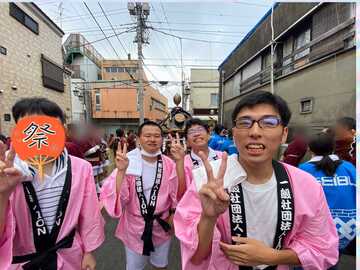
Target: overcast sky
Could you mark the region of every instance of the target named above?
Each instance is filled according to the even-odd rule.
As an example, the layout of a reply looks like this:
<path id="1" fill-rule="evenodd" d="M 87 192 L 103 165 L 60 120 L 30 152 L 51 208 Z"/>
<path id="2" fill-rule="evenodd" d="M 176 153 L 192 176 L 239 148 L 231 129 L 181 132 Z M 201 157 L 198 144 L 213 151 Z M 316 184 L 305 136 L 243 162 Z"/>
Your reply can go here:
<path id="1" fill-rule="evenodd" d="M 147 25 L 165 33 L 177 36 L 182 38 L 183 54 L 183 65 L 186 77 L 190 78 L 190 68 L 217 68 L 243 38 L 256 24 L 271 7 L 272 1 L 267 0 L 252 1 L 222 1 L 194 2 L 154 1 L 150 2 L 150 14 Z M 126 59 L 129 52 L 133 58 L 137 59 L 137 45 L 134 41 L 135 32 L 129 32 L 119 35 L 119 40 L 115 37 L 109 21 L 117 33 L 126 31 L 135 26 L 136 20 L 129 15 L 126 1 L 100 1 L 101 8 L 97 1 L 85 1 L 88 7 L 98 21 L 107 36 L 114 35 L 109 39 L 114 50 L 106 39 L 92 44 L 104 58 L 115 59 L 121 58 Z M 149 29 L 149 44 L 145 45 L 143 53 L 146 65 L 144 69 L 149 80 L 171 81 L 167 86 L 157 87 L 169 100 L 169 105 L 172 105 L 172 98 L 175 93 L 180 93 L 181 85 L 181 60 L 180 39 L 163 34 Z M 83 34 L 88 41 L 94 41 L 105 37 L 90 14 L 84 3 L 79 1 L 67 1 L 42 0 L 34 2 L 67 33 L 77 32 Z M 107 19 L 102 13 L 101 6 L 105 12 Z M 203 41 L 188 40 L 185 38 L 195 39 Z"/>

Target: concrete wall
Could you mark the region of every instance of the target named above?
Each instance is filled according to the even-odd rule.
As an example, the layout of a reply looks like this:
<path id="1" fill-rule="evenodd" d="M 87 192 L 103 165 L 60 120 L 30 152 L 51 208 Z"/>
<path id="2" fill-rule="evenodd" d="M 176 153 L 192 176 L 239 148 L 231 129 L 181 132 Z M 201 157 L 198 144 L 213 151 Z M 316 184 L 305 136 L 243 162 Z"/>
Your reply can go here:
<path id="1" fill-rule="evenodd" d="M 214 69 L 191 69 L 191 82 L 195 82 L 191 84 L 190 97 L 190 110 L 197 109 L 205 108 L 207 109 L 218 108 L 218 105 L 211 105 L 211 94 L 218 94 L 219 90 L 219 74 L 218 70 Z M 206 83 L 194 83 L 197 81 L 211 81 Z"/>
<path id="2" fill-rule="evenodd" d="M 85 120 L 84 106 L 83 99 L 82 99 L 77 96 L 75 96 L 74 92 L 75 90 L 80 91 L 82 91 L 78 89 L 81 89 L 81 84 L 75 84 L 73 83 L 80 82 L 80 83 L 85 82 L 81 79 L 76 79 L 72 78 L 71 81 L 72 83 L 71 88 L 71 92 L 72 112 L 72 121 L 75 122 L 80 122 L 84 120 Z"/>
<path id="3" fill-rule="evenodd" d="M 85 76 L 84 79 L 87 81 L 94 81 L 98 80 L 98 75 L 100 72 L 100 68 L 87 57 L 86 56 L 82 56 L 80 57 L 76 57 L 73 62 L 72 65 L 80 65 L 80 69 L 82 73 L 83 72 Z"/>
<path id="4" fill-rule="evenodd" d="M 355 118 L 356 84 L 356 51 L 353 49 L 324 61 L 279 79 L 275 81 L 274 89 L 276 93 L 282 97 L 287 101 L 292 112 L 292 116 L 290 125 L 300 124 L 304 124 L 317 130 L 323 127 L 333 125 L 336 119 L 343 116 L 350 116 Z M 242 96 L 224 103 L 224 109 L 225 115 L 224 117 L 225 123 L 228 127 L 232 126 L 231 119 L 231 114 L 233 109 Z M 313 113 L 304 114 L 300 113 L 300 100 L 307 97 L 313 98 Z M 270 85 L 268 84 L 255 90 L 263 90 L 270 91 Z"/>
<path id="5" fill-rule="evenodd" d="M 35 34 L 9 15 L 9 3 L 0 3 L 0 45 L 7 49 L 7 55 L 0 54 L 0 90 L 4 90 L 0 95 L 0 105 L 1 109 L 0 126 L 0 131 L 6 135 L 10 135 L 10 131 L 14 124 L 13 118 L 10 122 L 5 122 L 3 115 L 8 113 L 11 114 L 11 109 L 15 102 L 24 97 L 41 96 L 56 102 L 71 119 L 71 109 L 70 82 L 63 81 L 66 86 L 64 92 L 59 92 L 46 88 L 42 84 L 42 77 L 41 54 L 43 54 L 61 67 L 63 63 L 61 47 L 61 42 L 62 36 L 57 33 L 46 24 L 43 18 L 28 8 L 29 3 L 25 4 L 18 2 L 16 4 L 39 24 L 39 35 Z M 12 85 L 16 85 L 18 90 L 12 90 Z"/>

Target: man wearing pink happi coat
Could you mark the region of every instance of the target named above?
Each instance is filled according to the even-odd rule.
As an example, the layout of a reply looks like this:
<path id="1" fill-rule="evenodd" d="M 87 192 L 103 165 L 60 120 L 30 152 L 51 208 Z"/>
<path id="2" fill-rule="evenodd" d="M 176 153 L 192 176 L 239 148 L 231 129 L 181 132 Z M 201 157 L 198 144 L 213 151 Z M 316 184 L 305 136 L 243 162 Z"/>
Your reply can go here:
<path id="1" fill-rule="evenodd" d="M 268 92 L 256 91 L 242 99 L 235 108 L 232 117 L 235 126 L 233 132 L 239 154 L 237 162 L 243 167 L 246 174 L 238 177 L 244 180 L 237 182 L 225 192 L 224 187 L 224 177 L 227 165 L 227 155 L 223 155 L 219 172 L 215 177 L 211 166 L 205 155 L 200 153 L 206 170 L 207 182 L 198 191 L 194 181 L 179 203 L 174 218 L 175 233 L 181 244 L 183 270 L 229 270 L 276 269 L 281 270 L 290 269 L 290 266 L 301 266 L 306 270 L 325 270 L 336 264 L 338 257 L 338 236 L 322 188 L 311 175 L 294 167 L 271 160 L 280 144 L 286 140 L 288 124 L 291 114 L 285 101 L 281 98 Z"/>
<path id="2" fill-rule="evenodd" d="M 161 154 L 160 148 L 162 144 L 162 132 L 160 127 L 156 122 L 146 121 L 138 129 L 138 139 L 141 145 L 141 149 L 135 149 L 128 153 L 126 144 L 123 149 L 119 143 L 116 159 L 117 169 L 105 180 L 100 197 L 102 203 L 110 216 L 120 219 L 115 234 L 123 243 L 125 247 L 127 270 L 142 270 L 148 262 L 156 269 L 166 269 L 168 262 L 168 257 L 171 240 L 171 230 L 173 214 L 177 203 L 176 194 L 178 185 L 174 162 L 169 158 Z"/>
<path id="3" fill-rule="evenodd" d="M 92 252 L 104 242 L 104 222 L 100 212 L 91 165 L 86 161 L 69 155 L 65 149 L 58 159 L 44 167 L 44 179 L 39 182 L 39 174 L 36 168 L 31 167 L 17 157 L 13 148 L 5 155 L 4 145 L 0 145 L 0 270 L 26 269 L 33 270 L 37 269 L 56 270 L 95 270 L 95 261 Z M 36 114 L 42 114 L 46 111 L 45 115 L 55 117 L 64 122 L 64 116 L 58 105 L 46 99 L 40 98 L 30 98 L 19 101 L 13 108 L 13 114 L 16 121 L 21 117 Z M 30 197 L 32 202 L 38 201 L 38 203 L 30 206 L 24 193 L 30 190 L 34 190 Z M 30 208 L 37 209 L 36 215 L 32 215 Z M 34 233 L 43 240 L 37 241 L 38 237 L 34 237 Z"/>

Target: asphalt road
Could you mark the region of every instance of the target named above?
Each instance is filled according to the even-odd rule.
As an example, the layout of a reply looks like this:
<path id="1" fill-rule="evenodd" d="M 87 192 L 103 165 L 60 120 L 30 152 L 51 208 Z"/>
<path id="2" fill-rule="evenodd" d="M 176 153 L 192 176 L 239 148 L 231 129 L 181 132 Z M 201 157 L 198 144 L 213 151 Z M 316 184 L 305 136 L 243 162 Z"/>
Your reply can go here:
<path id="1" fill-rule="evenodd" d="M 114 237 L 115 227 L 116 229 L 117 221 L 112 219 L 104 213 L 104 217 L 106 221 L 106 238 L 105 242 L 95 253 L 96 258 L 97 262 L 96 270 L 125 270 L 125 253 L 124 248 L 120 240 Z M 178 241 L 174 238 L 171 248 L 170 253 L 168 270 L 181 270 L 180 259 L 180 249 Z M 355 258 L 351 256 L 345 256 L 344 254 L 341 258 L 338 270 L 356 270 L 355 262 Z M 151 270 L 151 268 L 147 266 L 146 270 Z"/>
<path id="2" fill-rule="evenodd" d="M 97 264 L 96 270 L 125 270 L 125 251 L 123 245 L 120 240 L 114 237 L 114 233 L 117 225 L 117 220 L 111 219 L 108 215 L 104 214 L 104 216 L 106 223 L 105 234 L 106 232 L 106 238 L 105 242 L 95 253 Z M 177 240 L 174 238 L 171 248 L 170 253 L 168 270 L 181 270 L 180 260 L 180 248 Z M 151 267 L 147 267 L 146 270 L 151 270 Z"/>

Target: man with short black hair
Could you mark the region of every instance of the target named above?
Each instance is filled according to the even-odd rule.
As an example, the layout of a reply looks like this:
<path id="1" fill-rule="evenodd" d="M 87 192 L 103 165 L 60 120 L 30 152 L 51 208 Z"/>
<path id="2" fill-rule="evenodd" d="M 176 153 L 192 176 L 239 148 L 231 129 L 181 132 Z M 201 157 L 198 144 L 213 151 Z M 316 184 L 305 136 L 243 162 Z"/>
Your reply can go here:
<path id="1" fill-rule="evenodd" d="M 115 235 L 125 244 L 127 270 L 143 270 L 148 260 L 157 269 L 166 269 L 168 262 L 168 257 L 171 239 L 171 232 L 172 220 L 176 205 L 177 179 L 175 168 L 175 164 L 172 160 L 161 153 L 163 138 L 161 127 L 157 123 L 150 121 L 146 121 L 139 127 L 138 138 L 141 148 L 127 153 L 127 143 L 122 148 L 120 143 L 115 157 L 117 169 L 105 180 L 100 197 L 105 208 L 112 217 L 119 218 L 119 223 Z"/>
<path id="2" fill-rule="evenodd" d="M 170 151 L 176 163 L 176 167 L 179 185 L 178 190 L 178 199 L 180 200 L 183 195 L 192 182 L 193 178 L 192 174 L 192 170 L 197 168 L 203 165 L 200 157 L 198 156 L 199 152 L 203 152 L 208 160 L 216 160 L 221 158 L 221 152 L 216 151 L 212 149 L 208 146 L 208 142 L 210 137 L 209 127 L 206 123 L 198 118 L 191 118 L 186 122 L 185 127 L 185 134 L 187 146 L 191 149 L 190 153 L 186 155 L 185 152 L 185 147 L 180 142 L 178 134 L 176 134 L 177 138 L 171 138 L 171 147 Z"/>
<path id="3" fill-rule="evenodd" d="M 200 185 L 204 179 L 196 178 L 179 203 L 174 218 L 176 236 L 180 239 L 182 250 L 182 266 L 184 270 L 207 269 L 211 270 L 222 269 L 230 270 L 271 269 L 285 270 L 294 265 L 301 265 L 306 270 L 323 270 L 335 265 L 338 259 L 338 236 L 322 188 L 312 176 L 294 167 L 273 160 L 273 156 L 278 150 L 280 144 L 285 142 L 288 131 L 287 127 L 291 114 L 286 102 L 280 97 L 264 91 L 256 91 L 241 99 L 233 111 L 232 118 L 234 125 L 233 134 L 239 153 L 238 158 L 234 159 L 223 154 L 221 164 L 218 169 L 209 162 L 204 155 L 200 152 L 205 167 L 207 183 Z M 240 166 L 230 179 L 225 177 L 235 165 Z"/>

